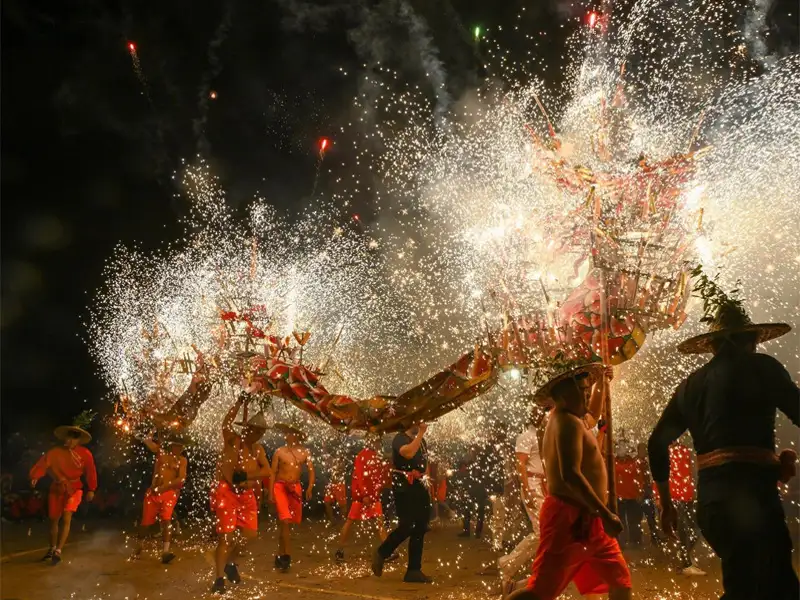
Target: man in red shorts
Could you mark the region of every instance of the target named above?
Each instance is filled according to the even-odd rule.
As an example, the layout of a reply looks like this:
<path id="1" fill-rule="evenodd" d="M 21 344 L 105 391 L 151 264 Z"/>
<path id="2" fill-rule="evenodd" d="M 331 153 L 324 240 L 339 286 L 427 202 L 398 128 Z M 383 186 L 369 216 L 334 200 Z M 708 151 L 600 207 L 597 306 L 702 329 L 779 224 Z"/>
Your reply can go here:
<path id="1" fill-rule="evenodd" d="M 69 535 L 72 516 L 80 505 L 83 495 L 81 477 L 85 476 L 88 489 L 86 496 L 87 501 L 92 502 L 97 486 L 97 475 L 93 455 L 84 445 L 91 441 L 91 435 L 83 428 L 76 425 L 57 427 L 54 434 L 64 444 L 53 448 L 40 458 L 30 471 L 31 486 L 35 487 L 39 479 L 46 475 L 50 475 L 52 481 L 48 497 L 48 514 L 50 521 L 50 548 L 42 560 L 50 560 L 54 566 L 61 561 L 62 550 Z M 75 421 L 90 421 L 91 417 L 86 418 L 82 415 Z M 59 524 L 63 519 L 63 524 L 59 535 Z"/>
<path id="2" fill-rule="evenodd" d="M 379 540 L 383 542 L 386 538 L 381 500 L 381 492 L 388 483 L 389 477 L 389 468 L 387 464 L 379 453 L 381 449 L 381 440 L 380 436 L 374 436 L 355 458 L 354 468 L 351 485 L 351 491 L 352 503 L 345 523 L 341 531 L 340 540 L 340 547 L 336 550 L 335 558 L 339 563 L 345 560 L 344 550 L 354 521 L 376 520 Z M 397 558 L 396 552 L 390 559 Z"/>
<path id="3" fill-rule="evenodd" d="M 159 520 L 163 544 L 161 563 L 168 564 L 175 558 L 175 554 L 170 550 L 172 513 L 178 500 L 179 493 L 186 480 L 187 460 L 182 453 L 185 446 L 184 440 L 174 436 L 164 444 L 166 451 L 149 437 L 142 440 L 146 447 L 156 455 L 152 483 L 145 493 L 142 518 L 140 522 L 139 539 L 136 550 L 131 558 L 136 560 L 142 552 L 148 529 Z"/>
<path id="4" fill-rule="evenodd" d="M 344 462 L 341 456 L 335 455 L 332 461 L 330 479 L 326 487 L 324 497 L 324 504 L 327 517 L 331 523 L 335 523 L 334 505 L 338 507 L 340 514 L 344 517 L 347 513 L 347 493 L 345 479 L 345 473 Z"/>
<path id="5" fill-rule="evenodd" d="M 539 515 L 540 541 L 527 587 L 508 596 L 512 599 L 555 600 L 573 580 L 582 595 L 609 593 L 610 600 L 628 600 L 632 597 L 630 574 L 615 537 L 622 531 L 621 521 L 607 507 L 607 478 L 605 465 L 596 438 L 584 423 L 591 386 L 602 374 L 602 366 L 591 364 L 569 370 L 553 378 L 535 394 L 536 402 L 545 403 L 551 398 L 555 406 L 544 432 L 542 450 L 549 496 L 544 499 Z"/>
<path id="6" fill-rule="evenodd" d="M 278 553 L 275 558 L 275 567 L 282 572 L 287 572 L 291 565 L 290 544 L 290 523 L 300 524 L 302 517 L 303 490 L 300 480 L 303 465 L 307 466 L 309 477 L 308 487 L 305 494 L 306 501 L 311 499 L 315 478 L 315 474 L 309 450 L 301 445 L 306 436 L 302 431 L 290 425 L 278 424 L 274 427 L 285 435 L 286 445 L 280 448 L 274 453 L 272 461 L 273 483 L 270 493 L 270 501 L 276 505 L 277 517 L 279 521 L 279 544 Z"/>
<path id="7" fill-rule="evenodd" d="M 258 443 L 267 429 L 266 419 L 261 411 L 246 422 L 236 422 L 243 427 L 240 435 L 233 430 L 234 420 L 240 409 L 245 406 L 251 395 L 244 391 L 225 417 L 222 427 L 224 446 L 217 470 L 218 484 L 212 495 L 212 507 L 216 513 L 218 541 L 215 557 L 216 561 L 216 579 L 211 592 L 222 594 L 225 590 L 225 579 L 238 584 L 241 580 L 234 558 L 243 552 L 247 541 L 257 537 L 258 505 L 254 489 L 259 481 L 270 475 L 270 468 L 263 447 Z M 237 530 L 241 536 L 238 540 L 234 537 Z"/>

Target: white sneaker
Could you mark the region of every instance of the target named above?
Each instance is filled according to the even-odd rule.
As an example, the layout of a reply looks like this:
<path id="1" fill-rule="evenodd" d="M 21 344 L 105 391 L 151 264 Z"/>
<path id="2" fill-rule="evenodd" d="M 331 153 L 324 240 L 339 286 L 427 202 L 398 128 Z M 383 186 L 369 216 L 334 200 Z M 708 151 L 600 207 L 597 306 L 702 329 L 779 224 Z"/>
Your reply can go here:
<path id="1" fill-rule="evenodd" d="M 705 576 L 708 574 L 695 566 L 691 566 L 684 568 L 680 573 L 685 576 Z"/>

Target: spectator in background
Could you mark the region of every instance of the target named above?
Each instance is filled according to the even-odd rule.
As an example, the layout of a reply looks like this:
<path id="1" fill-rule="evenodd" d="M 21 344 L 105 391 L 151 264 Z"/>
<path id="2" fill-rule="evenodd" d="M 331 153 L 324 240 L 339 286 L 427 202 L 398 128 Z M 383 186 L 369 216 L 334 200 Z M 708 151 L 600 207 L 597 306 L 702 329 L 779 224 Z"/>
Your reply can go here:
<path id="1" fill-rule="evenodd" d="M 622 547 L 630 545 L 637 548 L 641 547 L 643 535 L 641 524 L 643 516 L 644 485 L 645 481 L 644 466 L 640 459 L 631 455 L 624 440 L 621 439 L 618 448 L 618 455 L 615 462 L 616 488 L 618 503 L 619 516 L 624 526 Z"/>
<path id="2" fill-rule="evenodd" d="M 692 452 L 687 446 L 676 442 L 669 447 L 670 463 L 670 477 L 669 484 L 671 497 L 677 513 L 678 554 L 680 562 L 680 571 L 683 575 L 692 576 L 703 576 L 707 574 L 693 565 L 692 551 L 698 539 L 697 529 L 695 523 L 695 509 L 694 505 L 695 485 Z"/>
<path id="3" fill-rule="evenodd" d="M 643 513 L 647 522 L 650 538 L 651 545 L 658 546 L 662 543 L 662 537 L 657 526 L 656 517 L 656 506 L 654 496 L 654 485 L 652 481 L 647 453 L 647 444 L 643 442 L 637 445 L 637 457 L 642 462 L 644 479 L 644 490 L 642 506 Z"/>
<path id="4" fill-rule="evenodd" d="M 505 480 L 503 454 L 503 438 L 499 431 L 495 428 L 488 442 L 477 457 L 477 468 L 476 479 L 481 493 L 480 497 L 484 503 L 483 507 L 484 513 L 487 507 L 493 507 L 498 498 L 502 497 Z M 479 519 L 475 532 L 476 537 L 480 538 L 482 534 L 483 519 Z"/>
<path id="5" fill-rule="evenodd" d="M 486 506 L 481 497 L 481 492 L 478 488 L 480 484 L 477 480 L 477 459 L 478 451 L 476 445 L 471 445 L 468 449 L 466 454 L 459 464 L 459 475 L 460 511 L 463 517 L 463 529 L 458 537 L 471 537 L 471 521 L 474 513 L 482 526 Z"/>

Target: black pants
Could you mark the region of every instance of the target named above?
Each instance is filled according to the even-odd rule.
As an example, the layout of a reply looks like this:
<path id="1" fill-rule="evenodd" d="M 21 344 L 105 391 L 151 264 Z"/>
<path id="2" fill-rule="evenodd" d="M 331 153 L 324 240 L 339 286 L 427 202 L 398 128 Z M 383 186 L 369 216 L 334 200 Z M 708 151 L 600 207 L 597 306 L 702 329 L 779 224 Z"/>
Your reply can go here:
<path id="1" fill-rule="evenodd" d="M 631 544 L 637 546 L 641 546 L 643 535 L 641 523 L 643 516 L 642 504 L 638 500 L 632 499 L 618 499 L 619 516 L 623 524 L 626 544 Z"/>
<path id="2" fill-rule="evenodd" d="M 642 504 L 642 509 L 648 525 L 651 544 L 657 545 L 660 541 L 658 532 L 658 528 L 656 518 L 656 508 L 654 500 L 651 498 L 645 498 Z"/>
<path id="3" fill-rule="evenodd" d="M 464 509 L 463 530 L 469 534 L 471 521 L 473 516 L 477 517 L 475 528 L 476 535 L 481 536 L 484 523 L 486 511 L 489 504 L 489 497 L 484 490 L 478 490 L 470 493 L 469 497 L 465 503 Z"/>
<path id="4" fill-rule="evenodd" d="M 408 571 L 420 570 L 423 551 L 424 536 L 428 528 L 430 511 L 431 509 L 429 492 L 419 480 L 410 485 L 405 482 L 395 482 L 393 487 L 396 510 L 399 522 L 397 528 L 393 530 L 379 547 L 377 552 L 384 558 L 388 558 L 408 537 L 409 541 Z"/>
<path id="5" fill-rule="evenodd" d="M 724 594 L 721 600 L 800 600 L 800 585 L 792 564 L 792 543 L 774 480 L 766 485 L 740 485 L 746 482 L 740 481 L 730 493 L 713 495 L 704 498 L 703 489 L 699 488 L 698 521 L 703 535 L 721 560 Z"/>
<path id="6" fill-rule="evenodd" d="M 691 553 L 698 540 L 697 530 L 695 520 L 695 508 L 693 502 L 689 502 L 675 501 L 674 503 L 677 513 L 677 530 L 679 542 L 678 554 L 681 564 L 681 568 L 686 568 L 692 566 L 693 562 L 691 557 Z"/>

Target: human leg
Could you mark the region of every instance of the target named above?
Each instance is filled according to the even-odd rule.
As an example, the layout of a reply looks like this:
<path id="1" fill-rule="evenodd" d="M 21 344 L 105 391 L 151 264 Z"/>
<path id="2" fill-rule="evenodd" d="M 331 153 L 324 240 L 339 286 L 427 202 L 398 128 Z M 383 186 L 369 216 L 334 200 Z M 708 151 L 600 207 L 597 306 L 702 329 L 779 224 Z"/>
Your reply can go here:
<path id="1" fill-rule="evenodd" d="M 60 533 L 58 537 L 58 542 L 56 546 L 56 553 L 60 553 L 67 541 L 70 531 L 72 517 L 74 512 L 65 510 L 62 516 L 62 523 Z"/>
<path id="2" fill-rule="evenodd" d="M 487 493 L 482 493 L 477 496 L 477 519 L 475 531 L 475 536 L 479 538 L 482 536 L 486 513 L 489 500 Z"/>

